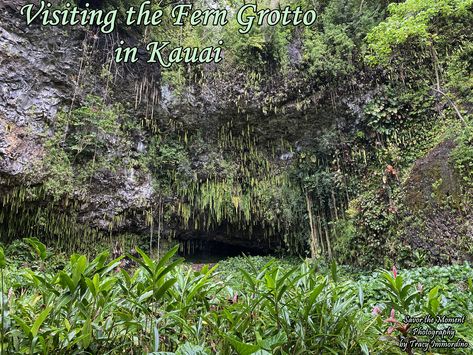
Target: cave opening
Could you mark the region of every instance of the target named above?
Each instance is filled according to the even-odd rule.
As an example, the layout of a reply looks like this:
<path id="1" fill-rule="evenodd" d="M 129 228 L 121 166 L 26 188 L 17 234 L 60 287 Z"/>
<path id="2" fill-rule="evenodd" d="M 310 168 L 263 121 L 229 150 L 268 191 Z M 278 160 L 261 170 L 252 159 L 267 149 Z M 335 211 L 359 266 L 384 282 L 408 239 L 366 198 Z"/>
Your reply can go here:
<path id="1" fill-rule="evenodd" d="M 195 239 L 181 241 L 180 244 L 179 255 L 185 258 L 186 261 L 197 264 L 215 263 L 228 258 L 246 255 L 247 256 L 266 256 L 271 254 L 270 250 L 254 247 L 231 244 L 219 241 Z"/>

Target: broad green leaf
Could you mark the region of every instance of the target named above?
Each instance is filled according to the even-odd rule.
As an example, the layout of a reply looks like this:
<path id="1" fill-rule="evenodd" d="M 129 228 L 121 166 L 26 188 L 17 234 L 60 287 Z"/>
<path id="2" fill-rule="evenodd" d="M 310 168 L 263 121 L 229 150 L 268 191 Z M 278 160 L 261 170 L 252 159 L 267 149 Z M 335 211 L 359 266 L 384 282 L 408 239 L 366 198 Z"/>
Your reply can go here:
<path id="1" fill-rule="evenodd" d="M 84 323 L 81 331 L 82 337 L 82 341 L 81 341 L 83 348 L 87 349 L 91 343 L 92 339 L 92 329 L 91 320 L 89 316 Z"/>
<path id="2" fill-rule="evenodd" d="M 4 252 L 4 250 L 1 246 L 0 248 L 0 269 L 2 269 L 6 267 L 6 260 Z"/>
<path id="3" fill-rule="evenodd" d="M 176 282 L 176 278 L 173 278 L 168 280 L 157 290 L 155 290 L 154 295 L 155 300 L 160 300 L 162 297 L 171 286 Z"/>
<path id="4" fill-rule="evenodd" d="M 256 345 L 247 344 L 240 341 L 233 337 L 225 335 L 225 338 L 232 346 L 238 353 L 240 355 L 249 355 L 253 354 L 258 351 L 261 350 L 260 346 Z"/>
<path id="5" fill-rule="evenodd" d="M 49 306 L 43 310 L 39 315 L 35 322 L 33 324 L 31 328 L 31 334 L 34 336 L 32 337 L 36 337 L 41 326 L 48 316 L 53 307 L 51 306 Z"/>

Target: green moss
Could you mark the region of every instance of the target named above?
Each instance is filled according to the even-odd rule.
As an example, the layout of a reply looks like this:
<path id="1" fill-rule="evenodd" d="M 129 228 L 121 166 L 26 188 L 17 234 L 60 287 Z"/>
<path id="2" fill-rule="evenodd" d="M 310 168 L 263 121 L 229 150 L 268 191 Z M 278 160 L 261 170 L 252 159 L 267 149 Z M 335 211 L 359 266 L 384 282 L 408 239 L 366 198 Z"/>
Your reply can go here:
<path id="1" fill-rule="evenodd" d="M 470 123 L 461 129 L 456 139 L 457 147 L 451 152 L 451 157 L 460 176 L 464 185 L 468 188 L 473 188 L 473 123 Z"/>

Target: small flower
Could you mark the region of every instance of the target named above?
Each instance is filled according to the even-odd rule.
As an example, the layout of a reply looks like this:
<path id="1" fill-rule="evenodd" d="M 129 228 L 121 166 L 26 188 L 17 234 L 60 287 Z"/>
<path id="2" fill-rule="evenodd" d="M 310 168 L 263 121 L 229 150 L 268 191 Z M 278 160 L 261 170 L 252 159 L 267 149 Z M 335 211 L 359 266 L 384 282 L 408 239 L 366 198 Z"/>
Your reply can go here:
<path id="1" fill-rule="evenodd" d="M 381 310 L 379 306 L 374 306 L 372 310 L 372 314 L 375 316 L 379 315 L 380 313 L 381 315 Z"/>
<path id="2" fill-rule="evenodd" d="M 397 326 L 397 330 L 398 330 L 405 336 L 407 336 L 410 326 L 410 324 L 405 324 L 399 323 L 398 328 Z"/>
<path id="3" fill-rule="evenodd" d="M 419 282 L 417 285 L 417 290 L 419 293 L 423 293 L 423 285 Z"/>
<path id="4" fill-rule="evenodd" d="M 398 321 L 395 317 L 395 312 L 394 308 L 391 310 L 390 317 L 383 321 L 386 321 L 384 322 L 394 323 L 398 323 Z"/>
<path id="5" fill-rule="evenodd" d="M 392 272 L 395 279 L 397 276 L 397 268 L 394 266 L 393 265 Z"/>
<path id="6" fill-rule="evenodd" d="M 407 336 L 410 326 L 410 324 L 404 324 L 398 321 L 395 317 L 395 312 L 394 308 L 392 308 L 390 313 L 390 317 L 383 321 L 385 322 L 392 323 L 392 325 L 388 327 L 387 332 L 388 335 L 390 335 L 396 330 L 400 332 L 403 336 Z"/>

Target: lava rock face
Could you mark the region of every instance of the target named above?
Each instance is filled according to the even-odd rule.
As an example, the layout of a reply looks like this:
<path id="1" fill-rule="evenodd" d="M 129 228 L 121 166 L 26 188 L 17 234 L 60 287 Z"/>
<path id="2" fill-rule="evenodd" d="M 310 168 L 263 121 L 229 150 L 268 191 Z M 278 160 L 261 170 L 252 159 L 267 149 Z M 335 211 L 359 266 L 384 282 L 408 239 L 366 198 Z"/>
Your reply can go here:
<path id="1" fill-rule="evenodd" d="M 60 107 L 71 101 L 71 93 L 73 93 L 73 77 L 77 72 L 77 62 L 76 58 L 80 55 L 76 39 L 67 36 L 61 31 L 55 28 L 41 30 L 36 27 L 26 27 L 16 12 L 20 5 L 18 1 L 5 1 L 0 7 L 1 20 L 0 27 L 0 173 L 1 178 L 11 177 L 31 179 L 38 183 L 41 178 L 37 176 L 29 176 L 34 165 L 38 163 L 44 154 L 42 143 L 42 137 L 48 133 L 48 124 L 53 122 Z M 16 179 L 9 179 L 14 183 Z"/>
<path id="2" fill-rule="evenodd" d="M 245 76 L 235 68 L 226 67 L 228 79 L 207 81 L 197 85 L 186 85 L 177 96 L 171 87 L 162 83 L 160 69 L 141 60 L 133 65 L 113 63 L 113 51 L 120 39 L 139 46 L 138 35 L 131 30 L 111 35 L 102 35 L 90 28 L 43 28 L 36 24 L 27 27 L 18 12 L 26 0 L 2 0 L 0 7 L 0 199 L 15 187 L 40 185 L 47 177 L 44 161 L 48 154 L 44 143 L 53 134 L 58 115 L 63 110 L 80 107 L 90 92 L 124 105 L 127 114 L 139 122 L 151 112 L 159 125 L 173 118 L 188 129 L 198 129 L 210 136 L 216 136 L 222 121 L 230 121 L 244 129 L 249 119 L 253 125 L 261 146 L 267 146 L 283 137 L 293 143 L 296 152 L 307 142 L 311 142 L 324 127 L 337 126 L 349 131 L 358 124 L 363 114 L 362 107 L 379 93 L 370 78 L 354 78 L 343 96 L 332 92 L 332 103 L 323 93 L 298 77 L 296 70 L 283 81 L 269 81 L 253 92 L 245 92 Z M 406 218 L 404 236 L 406 244 L 415 249 L 431 250 L 432 262 L 460 261 L 469 258 L 455 246 L 473 241 L 473 226 L 466 221 L 473 221 L 472 211 L 447 207 L 460 201 L 461 189 L 453 167 L 449 162 L 449 155 L 454 146 L 453 142 L 445 142 L 417 161 L 405 185 L 407 214 L 416 218 Z M 76 186 L 73 195 L 79 206 L 77 218 L 79 223 L 97 228 L 107 233 L 147 233 L 150 227 L 144 216 L 152 209 L 155 223 L 159 220 L 157 203 L 174 203 L 173 196 L 165 196 L 153 186 L 151 173 L 129 163 L 130 155 L 136 160 L 146 152 L 152 133 L 143 128 L 135 132 L 131 147 L 118 137 L 107 137 L 110 144 L 107 157 L 123 163 L 114 169 L 98 169 L 85 186 Z M 204 144 L 196 148 L 190 164 L 190 172 L 205 179 L 204 165 L 219 159 L 219 152 L 209 151 Z M 198 237 L 250 248 L 263 242 L 257 236 L 251 241 L 235 232 L 230 242 L 228 233 L 217 230 Z M 289 47 L 290 61 L 295 68 L 301 60 L 301 43 L 296 39 Z M 294 152 L 279 152 L 279 163 L 282 169 L 293 159 Z M 102 68 L 109 68 L 114 74 L 113 84 L 102 78 Z M 180 231 L 183 241 L 195 239 L 198 233 L 191 231 Z M 214 63 L 203 67 L 204 76 L 215 71 Z M 264 105 L 269 102 L 279 110 L 265 113 Z M 272 241 L 273 246 L 279 247 L 279 241 Z M 334 109 L 334 95 L 339 99 Z M 360 92 L 352 92 L 355 85 Z M 139 55 L 145 58 L 144 50 Z M 124 217 L 114 221 L 118 215 Z"/>
<path id="3" fill-rule="evenodd" d="M 85 28 L 74 28 L 62 29 L 54 27 L 44 28 L 37 25 L 26 26 L 18 11 L 26 1 L 6 1 L 0 3 L 0 190 L 1 195 L 8 193 L 13 186 L 40 184 L 47 175 L 42 166 L 46 151 L 44 145 L 46 139 L 51 135 L 58 113 L 62 110 L 79 105 L 84 99 L 86 93 L 91 91 L 102 92 L 106 89 L 100 86 L 100 75 L 88 76 L 86 81 L 80 81 L 86 60 L 91 61 L 91 53 L 85 49 L 85 44 L 94 39 Z M 111 217 L 122 211 L 132 209 L 143 209 L 148 207 L 153 196 L 150 176 L 138 171 L 123 168 L 113 172 L 99 172 L 94 178 L 93 188 L 82 188 L 75 195 L 81 202 L 80 221 L 107 231 Z M 126 76 L 116 90 L 123 95 L 129 95 L 129 87 L 133 87 Z M 117 228 L 132 224 L 132 221 L 122 221 L 117 224 Z M 123 155 L 128 152 L 116 152 Z"/>
<path id="4" fill-rule="evenodd" d="M 423 158 L 417 160 L 405 185 L 405 204 L 410 218 L 405 218 L 405 242 L 414 249 L 427 254 L 431 263 L 441 264 L 471 260 L 471 255 L 468 254 L 468 246 L 472 245 L 473 239 L 473 210 L 468 206 L 462 206 L 462 189 L 461 180 L 455 171 L 450 155 L 455 146 L 453 141 L 447 140 L 434 148 Z"/>
<path id="5" fill-rule="evenodd" d="M 249 117 L 260 126 L 256 130 L 262 135 L 261 143 L 273 141 L 281 136 L 297 137 L 301 135 L 311 136 L 310 129 L 321 115 L 316 116 L 310 108 L 302 113 L 297 106 L 297 100 L 311 95 L 310 88 L 295 77 L 292 82 L 263 88 L 243 99 L 234 99 L 244 94 L 243 84 L 245 80 L 241 73 L 228 74 L 232 81 L 224 80 L 185 86 L 179 95 L 175 95 L 172 87 L 161 83 L 160 66 L 147 65 L 145 59 L 133 64 L 116 64 L 113 60 L 113 51 L 120 39 L 139 46 L 138 35 L 131 30 L 126 32 L 119 30 L 118 35 L 104 35 L 93 29 L 76 26 L 72 28 L 42 27 L 38 24 L 26 25 L 19 12 L 27 0 L 4 0 L 0 5 L 0 194 L 7 194 L 14 186 L 33 186 L 42 184 L 48 176 L 44 163 L 48 153 L 44 143 L 53 135 L 58 113 L 81 106 L 90 93 L 124 105 L 127 114 L 138 122 L 153 111 L 155 120 L 162 123 L 174 118 L 189 129 L 199 129 L 210 135 L 216 135 L 223 119 L 240 116 L 244 127 Z M 132 147 L 122 142 L 120 137 L 107 137 L 110 146 L 106 157 L 124 162 L 114 169 L 98 169 L 86 185 L 74 187 L 73 197 L 79 205 L 78 222 L 106 232 L 123 233 L 128 232 L 139 233 L 149 231 L 144 215 L 157 204 L 159 192 L 153 187 L 150 173 L 130 164 L 129 157 L 139 158 L 146 151 L 151 133 L 143 129 L 136 133 Z M 208 163 L 210 151 L 197 153 L 190 164 L 197 175 L 203 177 L 200 166 Z M 270 97 L 276 106 L 284 107 L 280 114 L 267 114 L 262 112 L 262 105 Z M 112 85 L 102 77 L 102 68 L 110 68 L 115 73 Z M 300 48 L 295 44 L 290 50 L 295 63 L 300 59 Z M 234 237 L 233 243 L 248 244 L 247 239 Z M 216 68 L 213 64 L 203 67 L 210 74 Z M 166 203 L 173 203 L 173 196 L 164 196 Z M 312 119 L 299 120 L 302 114 Z M 146 54 L 142 49 L 139 55 L 145 58 Z"/>

